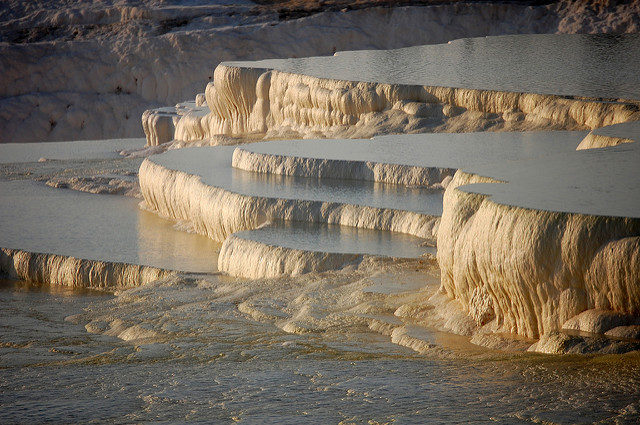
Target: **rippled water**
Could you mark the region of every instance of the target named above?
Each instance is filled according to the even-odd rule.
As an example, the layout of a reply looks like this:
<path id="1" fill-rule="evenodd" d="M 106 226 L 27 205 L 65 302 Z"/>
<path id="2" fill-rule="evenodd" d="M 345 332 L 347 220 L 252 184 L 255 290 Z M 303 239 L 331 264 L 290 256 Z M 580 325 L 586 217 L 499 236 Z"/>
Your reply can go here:
<path id="1" fill-rule="evenodd" d="M 472 346 L 467 339 L 438 332 L 428 314 L 424 320 L 403 319 L 393 314 L 400 306 L 425 305 L 439 284 L 438 272 L 434 264 L 424 259 L 403 262 L 375 260 L 347 270 L 275 279 L 248 281 L 210 274 L 183 274 L 113 294 L 54 287 L 37 288 L 23 282 L 0 280 L 0 423 L 291 423 L 374 423 L 420 424 L 427 423 L 607 423 L 634 424 L 640 422 L 640 353 L 617 356 L 555 356 L 501 353 Z M 136 208 L 137 201 L 118 196 L 94 195 L 49 188 L 31 181 L 1 181 L 0 238 L 43 252 L 45 246 L 58 253 L 70 247 L 102 257 L 106 254 L 169 266 L 170 262 L 193 261 L 197 271 L 207 270 L 211 242 L 203 238 L 204 245 L 190 245 L 193 237 L 176 231 L 171 224 Z M 316 194 L 323 199 L 339 196 L 351 197 L 311 179 L 254 180 L 231 171 L 227 153 L 219 169 L 238 190 L 267 190 L 276 195 L 291 185 L 290 194 Z M 356 240 L 326 225 L 321 241 L 298 225 L 282 227 L 282 232 L 302 247 L 327 245 L 361 250 Z M 391 338 L 371 330 L 375 320 L 407 331 L 425 343 L 420 354 L 391 342 Z M 187 148 L 184 160 L 203 173 L 219 165 Z M 527 143 L 526 137 L 505 155 L 537 156 L 547 148 Z M 367 202 L 377 202 L 375 184 L 352 187 Z M 364 246 L 379 238 L 395 252 L 394 242 L 364 230 Z M 263 230 L 264 241 L 283 234 Z M 485 140 L 488 154 L 498 147 Z M 71 166 L 47 164 L 50 170 Z M 389 192 L 383 202 L 394 201 Z"/>
<path id="2" fill-rule="evenodd" d="M 266 68 L 323 78 L 393 84 L 424 85 L 565 95 L 605 98 L 640 99 L 640 77 L 636 71 L 640 66 L 640 34 L 609 35 L 556 34 L 498 36 L 461 39 L 444 44 L 419 46 L 390 50 L 369 50 L 340 52 L 331 57 L 319 57 L 265 60 L 254 62 L 227 62 L 226 64 L 256 68 Z"/>
<path id="3" fill-rule="evenodd" d="M 140 422 L 199 423 L 434 423 L 636 423 L 640 418 L 640 358 L 636 355 L 604 357 L 563 357 L 501 354 L 480 350 L 466 350 L 464 341 L 452 342 L 426 331 L 442 347 L 421 355 L 390 343 L 388 339 L 362 328 L 353 311 L 366 302 L 371 310 L 383 315 L 385 302 L 395 306 L 416 290 L 413 285 L 392 295 L 366 294 L 366 286 L 374 281 L 359 273 L 336 273 L 324 279 L 317 277 L 251 283 L 210 277 L 203 281 L 186 277 L 126 291 L 115 296 L 53 288 L 40 290 L 18 283 L 4 281 L 0 287 L 0 423 Z M 267 307 L 281 311 L 283 320 L 302 315 L 317 322 L 318 332 L 292 334 L 282 331 L 279 320 L 257 320 L 238 311 L 245 303 L 268 312 Z M 383 275 L 388 287 L 414 277 L 408 267 Z M 128 330 L 119 337 L 108 335 L 109 322 Z M 358 301 L 346 296 L 358 293 Z"/>

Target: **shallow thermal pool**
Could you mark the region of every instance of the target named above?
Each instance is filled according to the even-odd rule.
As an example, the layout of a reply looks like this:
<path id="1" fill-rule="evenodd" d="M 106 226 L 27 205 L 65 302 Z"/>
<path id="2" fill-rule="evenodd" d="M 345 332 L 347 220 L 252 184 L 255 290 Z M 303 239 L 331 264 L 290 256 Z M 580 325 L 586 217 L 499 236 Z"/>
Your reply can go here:
<path id="1" fill-rule="evenodd" d="M 561 153 L 574 152 L 579 143 L 588 133 L 584 131 L 546 131 L 544 132 L 502 132 L 406 134 L 380 136 L 367 140 L 350 139 L 332 140 L 283 140 L 254 143 L 241 146 L 237 148 L 254 153 L 280 155 L 288 157 L 351 161 L 358 161 L 424 167 L 463 169 L 467 171 L 500 178 L 502 170 L 498 165 L 511 161 L 546 157 Z"/>
<path id="2" fill-rule="evenodd" d="M 640 218 L 640 187 L 638 183 L 640 173 L 640 122 L 629 122 L 601 128 L 594 133 L 606 136 L 626 138 L 637 141 L 607 148 L 570 151 L 561 151 L 551 156 L 543 158 L 528 158 L 520 160 L 495 164 L 491 171 L 509 184 L 477 184 L 465 186 L 461 190 L 490 195 L 494 201 L 503 204 L 543 210 L 608 216 L 631 217 Z"/>
<path id="3" fill-rule="evenodd" d="M 152 266 L 165 269 L 195 272 L 210 272 L 216 270 L 219 245 L 206 237 L 177 230 L 173 227 L 173 223 L 148 212 L 140 210 L 138 206 L 139 200 L 117 195 L 98 195 L 48 187 L 41 183 L 26 180 L 14 181 L 0 181 L 0 247 L 18 249 L 39 253 L 52 253 L 86 259 L 128 263 Z"/>
<path id="4" fill-rule="evenodd" d="M 339 225 L 299 222 L 278 222 L 266 225 L 254 230 L 238 232 L 233 235 L 237 237 L 273 246 L 280 246 L 300 250 L 321 252 L 365 254 L 381 256 L 405 258 L 415 258 L 427 253 L 435 254 L 435 248 L 422 245 L 425 240 L 410 235 L 392 232 L 371 230 Z"/>
<path id="5" fill-rule="evenodd" d="M 249 196 L 288 199 L 296 199 L 314 201 L 323 201 L 404 210 L 439 216 L 442 212 L 442 193 L 423 189 L 363 181 L 294 177 L 270 174 L 263 174 L 244 171 L 232 167 L 231 160 L 235 146 L 218 146 L 199 148 L 185 148 L 171 151 L 150 158 L 151 161 L 167 168 L 184 172 L 188 174 L 201 176 L 205 184 L 225 189 L 231 192 Z"/>
<path id="6" fill-rule="evenodd" d="M 532 34 L 471 38 L 455 40 L 445 44 L 417 46 L 390 50 L 367 50 L 340 52 L 333 56 L 285 59 L 274 59 L 251 62 L 225 62 L 226 65 L 254 68 L 264 68 L 330 79 L 395 84 L 436 86 L 580 96 L 613 99 L 640 99 L 640 77 L 636 71 L 640 66 L 640 34 L 605 35 L 547 34 Z"/>
<path id="7" fill-rule="evenodd" d="M 0 144 L 0 163 L 16 163 L 35 162 L 43 158 L 49 160 L 68 160 L 91 159 L 114 159 L 119 157 L 119 152 L 125 150 L 138 149 L 146 144 L 145 138 L 128 138 L 124 139 L 94 140 L 83 141 L 36 143 L 10 143 Z"/>

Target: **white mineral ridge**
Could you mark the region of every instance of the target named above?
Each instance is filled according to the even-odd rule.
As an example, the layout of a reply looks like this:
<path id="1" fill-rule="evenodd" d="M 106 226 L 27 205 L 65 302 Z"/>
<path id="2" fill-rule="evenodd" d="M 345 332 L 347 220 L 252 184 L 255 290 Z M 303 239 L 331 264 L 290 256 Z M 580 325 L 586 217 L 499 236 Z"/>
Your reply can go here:
<path id="1" fill-rule="evenodd" d="M 625 143 L 632 143 L 633 141 L 640 140 L 640 121 L 632 121 L 598 128 L 591 131 L 580 144 L 577 149 L 591 149 L 615 146 Z"/>
<path id="2" fill-rule="evenodd" d="M 142 285 L 166 277 L 174 272 L 154 267 L 123 263 L 75 258 L 70 256 L 38 253 L 4 248 L 0 248 L 0 272 L 12 278 L 47 285 L 59 285 L 109 290 Z"/>
<path id="3" fill-rule="evenodd" d="M 218 259 L 218 270 L 237 276 L 251 278 L 275 277 L 282 275 L 297 275 L 312 272 L 320 272 L 343 268 L 347 266 L 358 267 L 364 260 L 372 258 L 385 258 L 404 259 L 425 258 L 434 259 L 433 255 L 426 255 L 436 253 L 433 248 L 425 245 L 422 239 L 403 234 L 331 225 L 281 222 L 283 223 L 269 223 L 256 229 L 232 234 L 224 241 Z"/>
<path id="4" fill-rule="evenodd" d="M 267 221 L 276 220 L 327 223 L 405 233 L 427 239 L 433 239 L 438 220 L 436 216 L 405 210 L 367 206 L 327 201 L 315 201 L 295 199 L 273 198 L 240 194 L 203 182 L 200 176 L 186 173 L 177 169 L 172 169 L 154 162 L 154 158 L 147 158 L 141 165 L 139 173 L 140 186 L 147 208 L 171 219 L 190 222 L 195 231 L 218 241 L 223 241 L 233 233 L 256 228 Z"/>
<path id="5" fill-rule="evenodd" d="M 333 54 L 337 50 L 362 49 L 387 49 L 426 43 L 440 43 L 463 37 L 524 33 L 624 32 L 633 30 L 638 20 L 637 3 L 592 9 L 576 1 L 532 7 L 509 3 L 449 5 L 429 7 L 371 8 L 346 12 L 324 12 L 300 19 L 278 21 L 276 13 L 254 16 L 248 6 L 172 5 L 143 1 L 111 4 L 57 1 L 24 2 L 14 0 L 0 5 L 0 70 L 3 76 L 0 82 L 0 142 L 49 141 L 141 136 L 140 118 L 144 110 L 195 98 L 205 84 L 213 79 L 213 68 L 222 61 Z"/>
<path id="6" fill-rule="evenodd" d="M 350 264 L 357 265 L 364 257 L 359 254 L 337 253 L 303 250 L 271 245 L 238 237 L 232 234 L 223 243 L 218 259 L 218 269 L 231 275 L 253 279 L 262 278 L 268 278 L 286 275 L 294 276 L 306 273 L 340 269 Z"/>
<path id="7" fill-rule="evenodd" d="M 333 56 L 247 62 L 224 62 L 215 69 L 213 81 L 207 85 L 205 92 L 210 113 L 205 114 L 202 109 L 181 116 L 175 127 L 174 139 L 185 141 L 208 139 L 218 134 L 240 135 L 252 133 L 270 138 L 321 137 L 367 138 L 377 134 L 434 131 L 461 131 L 549 129 L 590 129 L 631 120 L 638 116 L 638 101 L 640 97 L 633 80 L 627 82 L 622 76 L 630 74 L 640 59 L 636 54 L 640 41 L 636 35 L 628 35 L 620 46 L 609 41 L 602 55 L 587 51 L 588 47 L 605 43 L 605 37 L 569 35 L 529 35 L 460 40 L 444 45 L 418 46 L 394 50 L 341 52 Z M 526 61 L 528 75 L 541 75 L 529 81 L 513 62 Z M 626 101 L 604 102 L 597 99 L 610 97 L 631 99 Z M 457 60 L 463 53 L 472 55 L 462 66 Z M 154 131 L 150 127 L 146 133 L 151 144 L 154 139 Z M 567 59 L 576 49 L 579 53 L 573 61 Z M 492 57 L 506 52 L 516 57 Z M 617 48 L 622 50 L 616 55 L 609 51 Z M 533 48 L 542 42 L 545 48 Z"/>
<path id="8" fill-rule="evenodd" d="M 636 316 L 640 314 L 640 222 L 638 218 L 615 217 L 619 211 L 615 202 L 609 206 L 610 214 L 596 215 L 519 207 L 519 201 L 527 192 L 516 192 L 520 196 L 500 199 L 468 192 L 477 187 L 508 186 L 512 183 L 474 185 L 492 180 L 458 171 L 445 192 L 443 213 L 438 234 L 438 259 L 442 273 L 441 291 L 458 300 L 479 325 L 494 321 L 496 327 L 501 331 L 535 338 L 560 329 L 568 319 L 588 309 L 598 309 Z M 639 217 L 636 197 L 633 202 L 632 217 Z M 608 167 L 609 157 L 602 155 L 600 167 Z M 565 201 L 570 210 L 579 210 L 570 198 Z M 544 204 L 545 197 L 534 197 L 533 204 Z M 621 200 L 627 195 L 618 191 L 616 199 Z M 546 189 L 553 195 L 554 186 L 547 184 Z M 580 182 L 580 172 L 572 182 Z M 539 168 L 539 176 L 547 174 Z M 561 182 L 571 186 L 572 180 Z M 593 193 L 591 198 L 596 198 L 601 194 Z M 581 175 L 592 171 L 588 167 Z"/>
<path id="9" fill-rule="evenodd" d="M 488 173 L 497 178 L 502 177 L 494 165 L 509 161 L 532 159 L 574 151 L 587 132 L 554 131 L 550 132 L 498 132 L 464 133 L 404 134 L 380 136 L 364 140 L 353 139 L 323 140 L 288 140 L 261 142 L 239 146 L 233 151 L 232 167 L 252 172 L 293 176 L 372 181 L 411 186 L 429 186 L 442 189 L 442 183 L 449 181 L 457 169 L 464 169 L 471 172 Z"/>
<path id="10" fill-rule="evenodd" d="M 40 183 L 28 180 L 0 181 L 0 246 L 3 250 L 0 271 L 13 277 L 38 283 L 105 288 L 140 285 L 167 275 L 170 270 L 205 273 L 215 272 L 219 245 L 204 237 L 177 230 L 172 223 L 138 208 L 139 201 L 123 196 L 108 196 L 85 193 L 74 190 L 52 188 Z"/>

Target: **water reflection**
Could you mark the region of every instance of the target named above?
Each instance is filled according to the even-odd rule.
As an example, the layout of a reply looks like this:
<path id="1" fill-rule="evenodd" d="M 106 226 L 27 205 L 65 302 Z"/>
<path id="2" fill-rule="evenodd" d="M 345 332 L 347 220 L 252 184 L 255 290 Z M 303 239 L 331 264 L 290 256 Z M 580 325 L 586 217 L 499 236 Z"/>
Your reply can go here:
<path id="1" fill-rule="evenodd" d="M 219 245 L 205 237 L 176 230 L 171 222 L 157 217 L 138 208 L 139 200 L 116 195 L 95 195 L 63 189 L 56 189 L 31 181 L 0 181 L 0 246 L 40 253 L 52 253 L 86 259 L 111 261 L 146 265 L 169 269 L 198 272 L 210 272 L 216 270 Z"/>
<path id="2" fill-rule="evenodd" d="M 295 222 L 275 222 L 255 230 L 236 233 L 238 237 L 257 241 L 274 246 L 283 246 L 295 249 L 336 253 L 357 253 L 404 258 L 411 258 L 418 257 L 426 253 L 435 254 L 435 247 L 422 246 L 424 240 L 413 236 L 399 233 L 378 231 L 339 225 Z"/>
<path id="3" fill-rule="evenodd" d="M 442 193 L 418 188 L 410 188 L 402 186 L 353 180 L 321 179 L 254 173 L 232 168 L 231 162 L 234 146 L 219 146 L 203 148 L 189 148 L 171 151 L 165 153 L 151 160 L 170 169 L 180 170 L 189 174 L 201 176 L 204 183 L 236 193 L 249 196 L 314 201 L 333 202 L 412 211 L 432 215 L 440 215 L 442 211 Z"/>

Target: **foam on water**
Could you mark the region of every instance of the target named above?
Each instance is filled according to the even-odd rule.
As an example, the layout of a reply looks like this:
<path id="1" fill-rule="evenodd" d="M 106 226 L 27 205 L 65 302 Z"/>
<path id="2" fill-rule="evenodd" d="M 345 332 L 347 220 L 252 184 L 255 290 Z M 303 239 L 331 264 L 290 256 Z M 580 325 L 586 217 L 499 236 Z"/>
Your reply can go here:
<path id="1" fill-rule="evenodd" d="M 5 422 L 76 422 L 97 421 L 109 423 L 154 421 L 193 422 L 365 423 L 369 421 L 415 423 L 491 422 L 504 424 L 526 421 L 560 423 L 611 421 L 628 424 L 638 420 L 640 361 L 637 356 L 589 358 L 560 358 L 502 354 L 468 350 L 463 342 L 449 341 L 428 329 L 404 323 L 390 315 L 397 306 L 422 293 L 408 283 L 425 274 L 408 264 L 403 267 L 393 266 L 374 276 L 363 270 L 247 283 L 216 277 L 199 280 L 187 277 L 173 278 L 125 291 L 115 297 L 81 293 L 40 292 L 23 286 L 3 286 L 0 295 L 3 304 L 0 355 L 4 378 L 0 383 L 0 421 Z M 432 348 L 420 355 L 389 342 L 389 338 L 369 331 L 365 324 L 376 319 L 393 323 L 397 340 L 427 341 Z M 56 392 L 43 383 L 56 382 Z M 306 333 L 290 333 L 286 330 L 306 329 Z"/>

